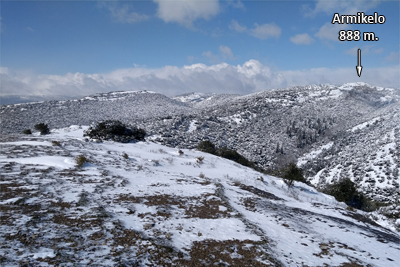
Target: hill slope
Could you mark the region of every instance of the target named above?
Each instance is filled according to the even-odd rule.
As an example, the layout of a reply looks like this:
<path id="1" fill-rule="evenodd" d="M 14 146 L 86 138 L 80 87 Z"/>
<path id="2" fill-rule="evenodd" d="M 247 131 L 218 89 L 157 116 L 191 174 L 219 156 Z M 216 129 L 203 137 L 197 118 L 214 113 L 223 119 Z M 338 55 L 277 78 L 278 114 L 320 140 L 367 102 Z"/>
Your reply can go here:
<path id="1" fill-rule="evenodd" d="M 0 210 L 2 223 L 0 227 L 0 261 L 3 266 L 14 266 L 20 263 L 40 266 L 66 264 L 81 264 L 93 266 L 209 266 L 216 264 L 227 266 L 344 266 L 351 263 L 355 266 L 398 266 L 400 262 L 397 256 L 400 250 L 399 235 L 386 229 L 369 219 L 366 213 L 349 211 L 346 206 L 302 183 L 297 183 L 290 191 L 281 179 L 259 173 L 225 159 L 193 150 L 183 149 L 182 154 L 176 149 L 149 142 L 123 144 L 110 142 L 100 143 L 86 142 L 82 137 L 83 128 L 74 126 L 54 131 L 47 136 L 2 135 L 0 144 L 1 148 L 0 162 L 1 174 Z M 83 154 L 90 162 L 76 168 L 74 158 Z"/>
<path id="2" fill-rule="evenodd" d="M 316 186 L 322 187 L 326 184 L 347 177 L 353 180 L 364 193 L 375 200 L 392 204 L 396 217 L 400 215 L 399 205 L 400 141 L 400 93 L 398 89 L 374 87 L 364 83 L 354 83 L 341 85 L 316 85 L 267 91 L 244 96 L 204 94 L 199 93 L 189 94 L 171 99 L 162 95 L 149 92 L 116 92 L 96 95 L 77 100 L 1 106 L 1 133 L 19 133 L 26 128 L 31 128 L 38 122 L 48 123 L 52 129 L 76 124 L 87 125 L 98 120 L 115 119 L 138 125 L 143 128 L 156 140 L 170 147 L 193 148 L 201 141 L 206 139 L 221 147 L 225 146 L 236 150 L 265 169 L 277 169 L 292 161 L 296 162 L 303 168 L 308 179 Z"/>

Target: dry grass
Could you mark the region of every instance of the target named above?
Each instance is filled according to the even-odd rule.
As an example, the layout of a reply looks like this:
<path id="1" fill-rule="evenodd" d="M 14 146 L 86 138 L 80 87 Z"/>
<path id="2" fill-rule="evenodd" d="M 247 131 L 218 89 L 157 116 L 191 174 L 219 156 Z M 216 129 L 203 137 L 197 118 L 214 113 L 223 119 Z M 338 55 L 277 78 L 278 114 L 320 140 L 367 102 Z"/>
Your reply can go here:
<path id="1" fill-rule="evenodd" d="M 261 266 L 280 266 L 272 263 L 268 264 L 262 262 L 256 259 L 264 258 L 265 261 L 268 262 L 268 256 L 258 243 L 253 241 L 247 240 L 240 241 L 236 240 L 217 241 L 215 240 L 206 240 L 199 242 L 194 242 L 193 246 L 189 249 L 187 249 L 190 255 L 190 259 L 180 259 L 173 262 L 181 266 L 195 266 L 193 267 L 202 266 L 252 266 L 256 267 Z"/>

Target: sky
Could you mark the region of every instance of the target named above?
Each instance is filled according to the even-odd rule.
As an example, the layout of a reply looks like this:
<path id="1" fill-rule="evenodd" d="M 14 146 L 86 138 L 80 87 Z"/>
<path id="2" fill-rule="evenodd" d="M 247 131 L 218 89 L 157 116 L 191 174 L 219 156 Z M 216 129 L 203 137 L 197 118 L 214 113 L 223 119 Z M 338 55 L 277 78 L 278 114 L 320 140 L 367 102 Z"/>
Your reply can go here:
<path id="1" fill-rule="evenodd" d="M 365 82 L 377 86 L 400 88 L 399 39 L 400 12 L 399 1 L 330 1 L 275 1 L 201 0 L 107 1 L 8 1 L 0 1 L 0 69 L 1 85 L 0 96 L 18 95 L 63 96 L 83 96 L 100 92 L 150 90 L 171 96 L 192 92 L 207 92 L 245 94 L 277 88 L 285 88 L 290 86 L 327 83 Z M 384 24 L 331 24 L 334 14 L 347 15 L 356 15 L 358 11 L 369 15 L 385 16 Z M 339 30 L 360 30 L 361 41 L 339 41 Z M 357 77 L 357 49 L 361 49 L 362 75 Z M 363 41 L 363 32 L 373 32 L 379 41 Z"/>

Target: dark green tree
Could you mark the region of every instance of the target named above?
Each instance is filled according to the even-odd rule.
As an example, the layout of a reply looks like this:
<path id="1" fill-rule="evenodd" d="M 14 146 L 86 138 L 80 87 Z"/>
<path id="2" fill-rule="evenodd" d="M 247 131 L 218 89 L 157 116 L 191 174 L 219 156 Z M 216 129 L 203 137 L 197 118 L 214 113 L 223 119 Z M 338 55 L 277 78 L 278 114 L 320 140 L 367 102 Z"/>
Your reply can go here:
<path id="1" fill-rule="evenodd" d="M 215 146 L 212 142 L 208 140 L 203 140 L 205 141 L 200 142 L 197 147 L 198 150 L 204 152 L 212 154 L 216 154 L 216 150 Z"/>
<path id="2" fill-rule="evenodd" d="M 45 135 L 50 133 L 50 131 L 47 124 L 42 123 L 38 123 L 40 124 L 37 124 L 34 126 L 35 130 L 39 131 L 41 135 Z"/>
<path id="3" fill-rule="evenodd" d="M 293 185 L 294 183 L 294 181 L 299 181 L 305 183 L 306 183 L 306 179 L 304 178 L 303 171 L 301 168 L 297 167 L 297 166 L 294 162 L 290 162 L 283 170 L 280 171 L 281 175 L 285 182 L 289 187 Z"/>

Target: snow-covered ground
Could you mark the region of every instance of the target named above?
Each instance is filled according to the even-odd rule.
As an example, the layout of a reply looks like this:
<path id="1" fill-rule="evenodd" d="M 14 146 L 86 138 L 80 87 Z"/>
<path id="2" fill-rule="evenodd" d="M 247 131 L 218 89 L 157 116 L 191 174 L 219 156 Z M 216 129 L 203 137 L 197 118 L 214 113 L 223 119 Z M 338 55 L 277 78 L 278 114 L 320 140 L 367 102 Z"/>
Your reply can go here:
<path id="1" fill-rule="evenodd" d="M 227 266 L 343 266 L 347 263 L 359 264 L 353 266 L 399 266 L 400 238 L 394 229 L 386 229 L 369 219 L 366 213 L 359 211 L 353 212 L 330 196 L 323 194 L 304 184 L 296 182 L 293 188 L 288 189 L 282 179 L 262 174 L 228 160 L 194 150 L 182 149 L 183 154 L 176 149 L 149 142 L 142 142 L 125 144 L 110 142 L 98 143 L 85 141 L 82 135 L 86 127 L 72 126 L 64 129 L 54 130 L 48 136 L 3 136 L 0 145 L 0 210 L 1 214 L 0 239 L 0 266 L 14 266 L 20 264 L 30 264 L 34 266 L 157 266 L 209 266 L 219 264 Z M 76 167 L 74 158 L 81 154 L 89 160 L 81 168 Z M 390 228 L 392 224 L 380 217 L 380 223 Z"/>

